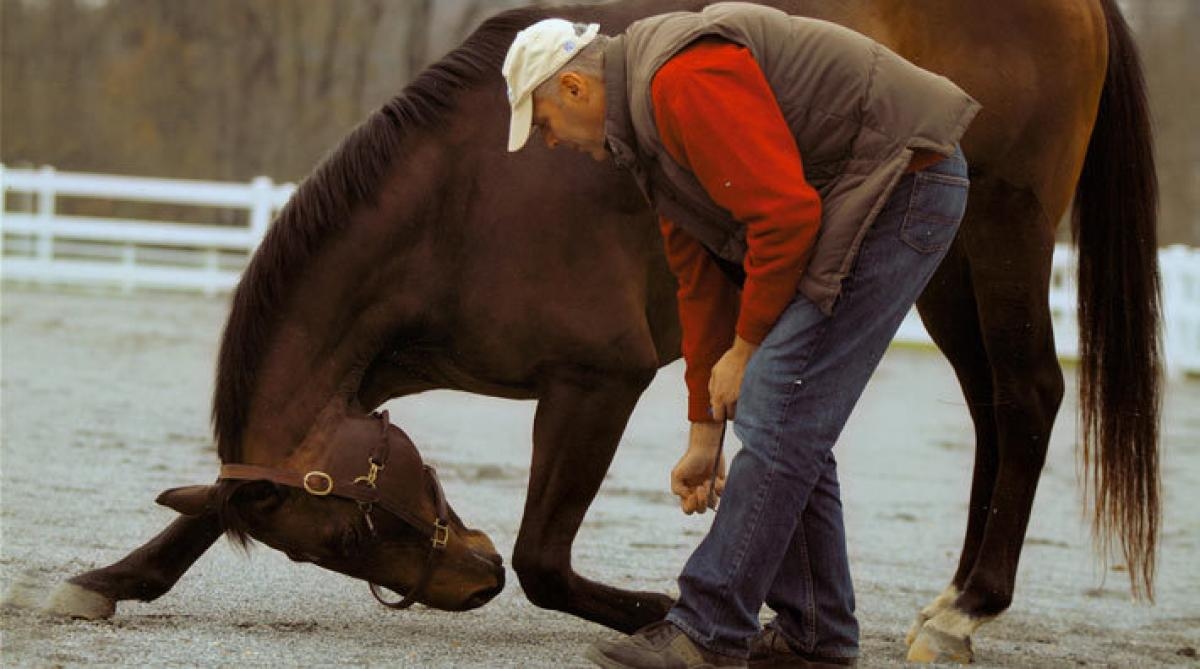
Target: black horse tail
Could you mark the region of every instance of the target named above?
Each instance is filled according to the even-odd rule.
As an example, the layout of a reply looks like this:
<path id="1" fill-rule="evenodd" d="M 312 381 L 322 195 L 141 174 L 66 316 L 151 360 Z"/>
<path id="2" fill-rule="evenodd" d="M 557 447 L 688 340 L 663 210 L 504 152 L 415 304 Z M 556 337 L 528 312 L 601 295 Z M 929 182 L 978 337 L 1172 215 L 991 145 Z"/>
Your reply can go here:
<path id="1" fill-rule="evenodd" d="M 1160 328 L 1160 287 L 1156 233 L 1158 192 L 1146 91 L 1140 59 L 1129 28 L 1113 0 L 1102 0 L 1108 35 L 1107 73 L 1076 196 L 1071 229 L 1078 246 L 1078 312 L 1080 339 L 1081 452 L 1086 490 L 1093 507 L 1093 532 L 1102 560 L 1107 560 L 1116 539 L 1129 571 L 1134 597 L 1152 599 L 1161 506 L 1158 443 L 1162 371 Z"/>

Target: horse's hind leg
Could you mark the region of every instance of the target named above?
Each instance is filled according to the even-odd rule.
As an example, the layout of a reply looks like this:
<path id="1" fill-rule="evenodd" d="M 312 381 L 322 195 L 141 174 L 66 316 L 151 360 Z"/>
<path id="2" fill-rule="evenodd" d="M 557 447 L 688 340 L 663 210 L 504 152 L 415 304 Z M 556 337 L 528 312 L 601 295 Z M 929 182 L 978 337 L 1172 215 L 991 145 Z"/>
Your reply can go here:
<path id="1" fill-rule="evenodd" d="M 560 610 L 627 633 L 664 617 L 673 602 L 663 594 L 625 591 L 587 580 L 575 573 L 571 566 L 571 547 L 584 516 L 602 482 L 633 407 L 653 374 L 653 368 L 618 378 L 580 371 L 556 373 L 543 387 L 535 419 L 533 460 L 524 515 L 514 551 L 513 565 L 528 599 L 540 607 Z"/>
<path id="2" fill-rule="evenodd" d="M 964 385 L 977 423 L 977 459 L 967 536 L 962 559 L 950 592 L 954 603 L 935 608 L 914 639 L 908 654 L 911 661 L 971 661 L 970 634 L 1003 611 L 1011 604 L 1019 558 L 1052 427 L 1063 393 L 1063 381 L 1055 350 L 1047 294 L 1054 242 L 1052 225 L 1031 192 L 993 178 L 974 185 L 972 207 L 978 218 L 966 227 L 960 241 L 976 308 L 973 314 L 959 314 L 960 319 L 976 319 L 969 327 L 978 328 L 990 373 L 990 393 L 984 384 L 979 359 L 968 356 L 970 364 L 955 363 L 960 375 L 976 379 Z M 965 327 L 962 322 L 950 323 L 951 313 L 945 312 L 941 330 Z"/>
<path id="3" fill-rule="evenodd" d="M 953 605 L 975 563 L 987 518 L 997 467 L 996 425 L 994 420 L 992 375 L 978 319 L 974 318 L 978 308 L 972 288 L 968 260 L 960 237 L 950 249 L 918 302 L 918 307 L 927 331 L 954 368 L 975 428 L 976 453 L 973 472 L 966 533 L 958 567 L 949 585 L 931 602 L 920 610 L 906 638 L 906 644 L 911 645 L 925 622 Z M 963 228 L 970 226 L 970 212 Z"/>
<path id="4" fill-rule="evenodd" d="M 109 618 L 114 612 L 116 601 L 135 599 L 148 602 L 169 591 L 182 575 L 221 535 L 221 526 L 216 512 L 211 511 L 197 516 L 181 516 L 147 543 L 112 565 L 74 576 L 52 593 L 44 607 L 47 613 L 87 619 Z"/>

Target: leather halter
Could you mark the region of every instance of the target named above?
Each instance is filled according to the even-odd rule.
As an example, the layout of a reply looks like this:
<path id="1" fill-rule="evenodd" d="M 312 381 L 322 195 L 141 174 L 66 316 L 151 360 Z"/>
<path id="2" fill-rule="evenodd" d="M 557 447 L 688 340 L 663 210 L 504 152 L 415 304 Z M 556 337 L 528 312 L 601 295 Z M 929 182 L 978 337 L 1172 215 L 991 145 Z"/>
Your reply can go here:
<path id="1" fill-rule="evenodd" d="M 386 601 L 381 593 L 383 588 L 372 582 L 368 582 L 372 595 L 382 604 L 394 609 L 403 609 L 411 606 L 429 583 L 440 556 L 445 551 L 449 537 L 448 507 L 442 487 L 433 466 L 421 464 L 433 482 L 436 515 L 432 523 L 397 496 L 397 481 L 379 480 L 380 474 L 385 471 L 391 449 L 388 434 L 390 423 L 387 411 L 371 414 L 379 420 L 382 428 L 380 443 L 364 454 L 361 449 L 330 449 L 322 469 L 301 473 L 248 464 L 222 464 L 217 480 L 267 481 L 303 490 L 314 496 L 332 496 L 357 501 L 364 514 L 373 534 L 374 526 L 370 513 L 373 507 L 379 506 L 428 538 L 430 543 L 423 570 L 416 583 L 396 602 Z"/>

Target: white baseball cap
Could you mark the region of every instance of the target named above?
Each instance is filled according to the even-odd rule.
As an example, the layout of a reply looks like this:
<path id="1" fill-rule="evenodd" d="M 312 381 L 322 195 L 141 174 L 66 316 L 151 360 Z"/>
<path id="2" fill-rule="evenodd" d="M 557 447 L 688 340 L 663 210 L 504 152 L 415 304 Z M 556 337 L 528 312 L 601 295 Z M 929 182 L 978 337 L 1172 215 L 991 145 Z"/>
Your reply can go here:
<path id="1" fill-rule="evenodd" d="M 508 86 L 507 95 L 512 110 L 508 146 L 510 153 L 519 150 L 526 142 L 531 133 L 533 106 L 532 94 L 535 89 L 563 67 L 585 46 L 595 38 L 599 31 L 599 24 L 573 23 L 563 19 L 546 19 L 532 25 L 518 33 L 509 49 L 502 67 L 502 72 Z"/>

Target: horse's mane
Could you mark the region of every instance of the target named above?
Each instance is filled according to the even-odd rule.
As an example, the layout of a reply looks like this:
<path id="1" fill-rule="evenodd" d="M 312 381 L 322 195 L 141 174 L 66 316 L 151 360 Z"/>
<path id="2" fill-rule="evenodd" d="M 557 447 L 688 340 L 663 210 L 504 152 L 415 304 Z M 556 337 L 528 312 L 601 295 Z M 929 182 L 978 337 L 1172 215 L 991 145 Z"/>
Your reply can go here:
<path id="1" fill-rule="evenodd" d="M 423 72 L 396 97 L 377 110 L 346 137 L 300 185 L 268 231 L 236 289 L 220 349 L 212 412 L 213 427 L 221 462 L 241 462 L 242 437 L 259 366 L 295 280 L 327 239 L 342 230 L 355 208 L 372 201 L 408 133 L 438 126 L 455 107 L 457 92 L 482 83 L 498 75 L 501 62 L 516 32 L 543 17 L 541 12 L 515 9 L 488 20 L 456 49 Z"/>

